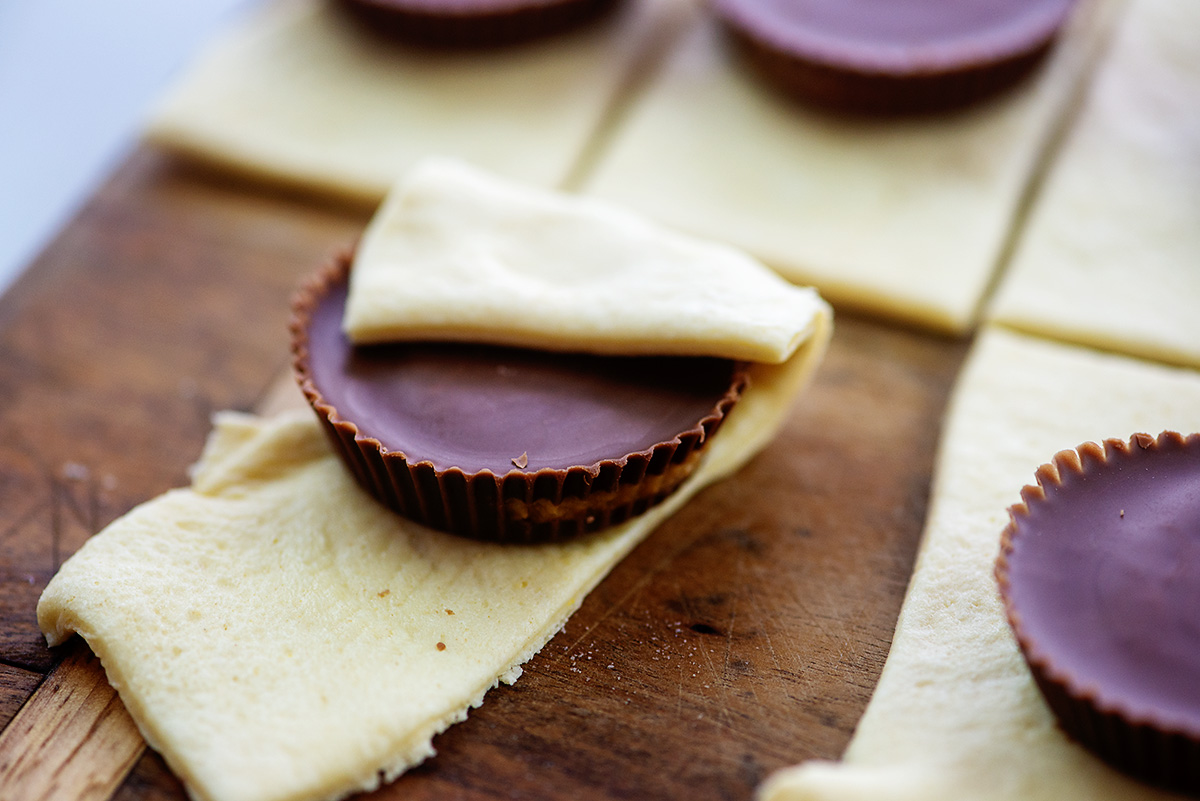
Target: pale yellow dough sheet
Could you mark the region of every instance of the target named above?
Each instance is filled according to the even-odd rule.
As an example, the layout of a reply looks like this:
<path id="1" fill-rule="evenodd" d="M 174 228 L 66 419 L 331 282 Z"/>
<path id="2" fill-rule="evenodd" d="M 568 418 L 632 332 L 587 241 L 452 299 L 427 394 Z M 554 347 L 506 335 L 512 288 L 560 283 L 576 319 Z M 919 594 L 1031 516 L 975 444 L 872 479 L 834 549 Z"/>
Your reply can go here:
<path id="1" fill-rule="evenodd" d="M 400 174 L 422 157 L 438 154 L 463 158 L 508 177 L 541 186 L 558 186 L 567 178 L 613 100 L 688 7 L 688 0 L 630 0 L 616 15 L 593 27 L 515 47 L 455 52 L 413 48 L 369 34 L 327 0 L 277 0 L 213 43 L 148 120 L 147 139 L 166 148 L 252 176 L 364 201 L 379 202 Z"/>
<path id="2" fill-rule="evenodd" d="M 1036 204 L 991 314 L 994 319 L 1030 332 L 1175 363 L 1200 367 L 1200 161 L 1200 3 L 1189 0 L 1133 0 L 1109 52 L 1099 66 L 1094 85 Z"/>
<path id="3" fill-rule="evenodd" d="M 78 631 L 97 654 L 140 730 L 196 799 L 207 801 L 293 801 L 336 798 L 376 787 L 433 754 L 431 738 L 465 716 L 498 681 L 516 681 L 520 667 L 556 633 L 594 585 L 653 528 L 705 485 L 735 470 L 770 439 L 812 366 L 815 350 L 783 367 L 756 367 L 755 383 L 710 446 L 708 459 L 680 490 L 642 516 L 611 530 L 562 545 L 500 546 L 462 539 L 405 522 L 370 498 L 354 483 L 309 413 L 269 420 L 230 414 L 221 417 L 191 488 L 175 490 L 134 510 L 88 542 L 50 582 L 38 606 L 38 621 L 53 646 Z"/>
<path id="4" fill-rule="evenodd" d="M 835 117 L 789 101 L 743 67 L 712 20 L 699 20 L 616 131 L 611 144 L 584 185 L 583 191 L 620 202 L 666 223 L 741 247 L 798 283 L 815 285 L 828 300 L 945 331 L 962 332 L 970 326 L 993 272 L 1019 202 L 1041 154 L 1086 66 L 1112 4 L 1083 2 L 1070 31 L 1036 77 L 1016 91 L 972 109 L 918 120 L 856 120 Z"/>
<path id="5" fill-rule="evenodd" d="M 773 363 L 783 362 L 807 339 L 826 306 L 814 290 L 791 285 L 757 261 L 732 248 L 677 234 L 612 205 L 509 183 L 460 162 L 432 158 L 405 174 L 368 228 L 356 253 L 345 317 L 345 330 L 354 343 L 420 339 L 485 341 L 498 344 L 629 355 L 701 355 Z"/>
<path id="6" fill-rule="evenodd" d="M 1063 736 L 1037 690 L 1004 617 L 992 571 L 1009 505 L 1018 502 L 1021 487 L 1034 483 L 1034 471 L 1058 452 L 1086 442 L 1166 430 L 1200 431 L 1200 373 L 1048 342 L 990 326 L 979 336 L 957 385 L 942 437 L 930 512 L 917 562 L 881 679 L 841 763 L 811 762 L 776 774 L 761 788 L 760 801 L 886 801 L 1028 801 L 1074 799 L 1094 801 L 1148 801 L 1170 797 L 1117 773 Z"/>
<path id="7" fill-rule="evenodd" d="M 541 546 L 497 546 L 431 531 L 392 514 L 360 489 L 334 454 L 312 414 L 269 420 L 228 414 L 221 417 L 189 489 L 175 490 L 134 510 L 91 539 L 49 583 L 38 606 L 38 621 L 52 646 L 78 631 L 100 657 L 111 681 L 151 746 L 160 752 L 194 797 L 206 801 L 317 801 L 376 787 L 432 754 L 431 737 L 464 717 L 498 681 L 511 682 L 616 562 L 701 488 L 737 469 L 770 440 L 787 415 L 791 402 L 821 359 L 832 329 L 829 311 L 818 299 L 791 319 L 792 333 L 804 339 L 781 364 L 753 364 L 748 388 L 708 446 L 697 470 L 664 502 L 623 525 L 566 543 Z M 655 302 L 648 293 L 634 292 L 625 300 L 633 311 Z M 462 282 L 456 273 L 431 270 L 450 289 Z M 500 337 L 509 317 L 500 309 L 491 324 Z M 505 280 L 521 283 L 519 270 Z"/>

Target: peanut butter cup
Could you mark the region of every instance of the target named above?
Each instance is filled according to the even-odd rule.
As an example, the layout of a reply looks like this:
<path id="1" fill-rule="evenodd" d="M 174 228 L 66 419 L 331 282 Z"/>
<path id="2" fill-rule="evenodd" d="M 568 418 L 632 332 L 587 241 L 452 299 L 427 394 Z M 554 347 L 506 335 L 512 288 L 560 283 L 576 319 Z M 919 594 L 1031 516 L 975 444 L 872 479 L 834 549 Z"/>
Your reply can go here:
<path id="1" fill-rule="evenodd" d="M 430 526 L 473 538 L 510 542 L 555 541 L 620 523 L 664 499 L 693 471 L 705 446 L 748 383 L 744 364 L 724 359 L 698 357 L 605 357 L 464 343 L 408 342 L 354 346 L 341 331 L 351 258 L 343 255 L 304 286 L 294 300 L 292 325 L 294 366 L 301 387 L 357 481 L 381 502 L 403 515 Z"/>
<path id="2" fill-rule="evenodd" d="M 1063 452 L 1037 471 L 1037 485 L 1023 489 L 1023 502 L 1012 507 L 995 572 L 1010 622 L 1037 684 L 1065 732 L 1113 766 L 1148 783 L 1192 794 L 1200 793 L 1200 436 L 1166 431 L 1157 438 L 1144 434 Z"/>
<path id="3" fill-rule="evenodd" d="M 443 48 L 465 48 L 509 45 L 565 31 L 593 20 L 613 8 L 619 0 L 340 0 L 346 11 L 378 32 L 412 44 Z"/>
<path id="4" fill-rule="evenodd" d="M 1027 75 L 1048 51 L 1075 0 L 757 0 L 716 0 L 715 9 L 750 63 L 763 77 L 801 100 L 836 110 L 860 113 L 889 114 L 936 111 L 960 106 L 999 92 Z"/>

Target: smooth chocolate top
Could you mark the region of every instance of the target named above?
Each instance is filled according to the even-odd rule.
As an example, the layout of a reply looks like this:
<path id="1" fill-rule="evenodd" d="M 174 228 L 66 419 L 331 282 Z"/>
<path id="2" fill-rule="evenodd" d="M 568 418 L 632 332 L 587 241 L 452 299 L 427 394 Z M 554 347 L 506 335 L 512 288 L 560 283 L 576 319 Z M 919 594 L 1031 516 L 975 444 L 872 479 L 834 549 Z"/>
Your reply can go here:
<path id="1" fill-rule="evenodd" d="M 1200 436 L 1186 441 L 1159 439 L 1159 445 L 1144 448 L 1135 443 L 1125 454 L 1109 448 L 1108 462 L 1085 462 L 1082 473 L 1062 469 L 1061 486 L 1045 486 L 1046 499 L 1028 502 L 1028 518 L 1018 515 L 1007 566 L 1009 604 L 1018 616 L 1023 641 L 1057 673 L 1071 676 L 1070 686 L 1093 689 L 1102 708 L 1117 704 L 1126 718 L 1200 737 Z"/>
<path id="2" fill-rule="evenodd" d="M 903 74 L 952 69 L 1008 57 L 1037 47 L 1053 37 L 1075 0 L 718 0 L 719 11 L 734 23 L 781 50 L 792 51 L 796 56 L 838 67 Z"/>
<path id="3" fill-rule="evenodd" d="M 500 475 L 519 468 L 529 471 L 591 465 L 649 449 L 699 425 L 731 390 L 736 362 L 715 358 L 604 357 L 455 343 L 408 343 L 352 347 L 340 328 L 347 287 L 343 282 L 323 296 L 313 314 L 309 330 L 309 369 L 315 386 L 340 417 L 357 425 L 360 434 L 377 439 L 387 450 L 403 452 L 411 463 L 430 461 L 439 471 L 455 467 L 469 473 L 487 469 Z"/>

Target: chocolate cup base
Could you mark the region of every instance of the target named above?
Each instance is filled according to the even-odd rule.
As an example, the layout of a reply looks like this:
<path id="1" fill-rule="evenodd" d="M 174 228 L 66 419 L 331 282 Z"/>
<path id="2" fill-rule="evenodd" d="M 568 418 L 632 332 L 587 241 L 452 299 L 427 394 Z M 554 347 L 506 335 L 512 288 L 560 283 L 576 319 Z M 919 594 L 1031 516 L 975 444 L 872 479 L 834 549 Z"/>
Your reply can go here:
<path id="1" fill-rule="evenodd" d="M 764 82 L 789 99 L 834 113 L 862 117 L 896 117 L 930 115 L 972 106 L 1002 95 L 1035 72 L 1053 46 L 1053 39 L 1030 50 L 996 62 L 966 65 L 954 70 L 900 75 L 862 71 L 847 67 L 834 67 L 775 49 L 726 21 L 723 26 L 741 60 Z"/>
<path id="2" fill-rule="evenodd" d="M 463 50 L 508 47 L 570 31 L 597 21 L 614 10 L 621 0 L 564 0 L 543 4 L 513 2 L 506 6 L 489 9 L 469 10 L 417 8 L 384 0 L 340 0 L 339 4 L 355 21 L 372 33 L 407 45 L 442 50 Z"/>
<path id="3" fill-rule="evenodd" d="M 1060 728 L 1072 740 L 1088 750 L 1109 765 L 1132 778 L 1165 790 L 1200 798 L 1200 742 L 1180 733 L 1164 731 L 1150 725 L 1132 723 L 1117 713 L 1103 711 L 1090 704 L 1081 702 L 1056 679 L 1039 666 L 1031 664 L 1030 668 L 1040 692 L 1055 716 Z"/>
<path id="4" fill-rule="evenodd" d="M 1111 439 L 1062 452 L 1036 472 L 1037 483 L 1021 490 L 1022 502 L 1011 507 L 994 572 L 1008 620 L 1036 684 L 1064 733 L 1116 769 L 1148 784 L 1198 797 L 1200 793 L 1200 648 L 1194 638 L 1194 602 L 1200 595 L 1200 571 L 1193 556 L 1200 551 L 1200 508 L 1194 490 L 1200 480 L 1200 437 L 1167 431 L 1156 437 L 1137 433 L 1128 440 Z"/>

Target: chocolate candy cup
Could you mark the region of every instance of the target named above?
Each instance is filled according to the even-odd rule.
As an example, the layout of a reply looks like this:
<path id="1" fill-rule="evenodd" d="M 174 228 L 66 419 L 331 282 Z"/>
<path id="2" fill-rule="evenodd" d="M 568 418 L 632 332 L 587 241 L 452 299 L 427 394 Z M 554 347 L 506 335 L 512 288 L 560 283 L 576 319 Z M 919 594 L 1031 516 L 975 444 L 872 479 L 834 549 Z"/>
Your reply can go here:
<path id="1" fill-rule="evenodd" d="M 1145 434 L 1062 452 L 1036 472 L 1038 486 L 1026 486 L 1003 534 L 996 574 L 1010 623 L 1041 692 L 1065 732 L 1119 770 L 1153 784 L 1194 794 L 1200 793 L 1200 436 L 1166 431 L 1156 439 Z"/>
<path id="2" fill-rule="evenodd" d="M 340 330 L 350 265 L 349 255 L 337 259 L 302 288 L 294 301 L 292 326 L 294 365 L 298 382 L 349 469 L 368 492 L 400 514 L 435 528 L 478 539 L 509 542 L 554 541 L 611 526 L 643 512 L 673 492 L 697 465 L 703 449 L 747 385 L 746 365 L 723 359 L 674 357 L 608 357 L 535 351 L 467 343 L 415 342 L 355 347 Z"/>
<path id="3" fill-rule="evenodd" d="M 373 30 L 411 44 L 443 48 L 465 48 L 510 45 L 562 32 L 587 23 L 613 9 L 619 0 L 341 0 L 342 7 Z"/>
<path id="4" fill-rule="evenodd" d="M 872 114 L 897 114 L 938 111 L 961 106 L 992 95 L 1016 83 L 1030 73 L 1048 51 L 1075 0 L 814 0 L 716 0 L 715 9 L 748 61 L 767 80 L 800 100 L 839 111 Z"/>

